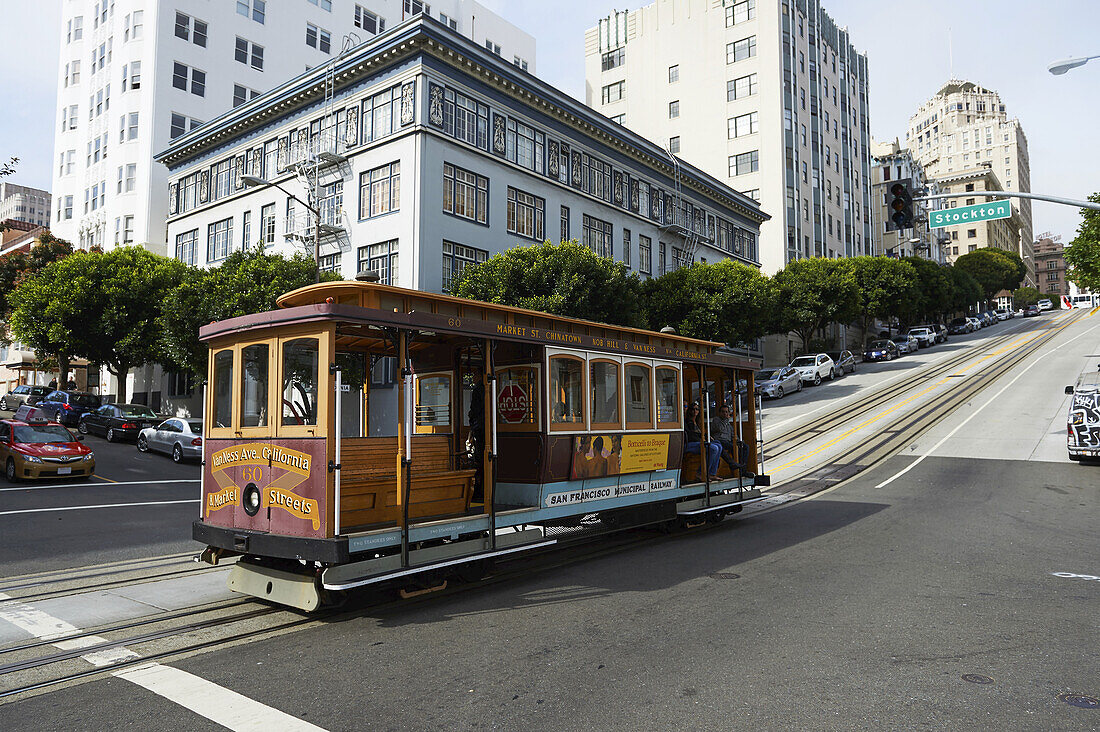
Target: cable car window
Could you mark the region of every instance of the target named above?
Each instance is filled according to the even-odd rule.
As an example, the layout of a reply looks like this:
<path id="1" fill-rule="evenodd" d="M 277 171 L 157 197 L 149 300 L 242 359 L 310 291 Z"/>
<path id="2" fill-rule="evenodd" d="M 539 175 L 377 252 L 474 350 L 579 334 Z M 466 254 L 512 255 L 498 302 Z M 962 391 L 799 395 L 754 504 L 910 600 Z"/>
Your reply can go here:
<path id="1" fill-rule="evenodd" d="M 627 364 L 625 368 L 626 408 L 626 420 L 628 429 L 652 429 L 653 425 L 652 412 L 652 396 L 651 371 L 649 366 L 641 364 Z"/>
<path id="2" fill-rule="evenodd" d="M 283 343 L 283 351 L 282 426 L 317 425 L 318 368 L 319 356 L 318 338 L 300 338 Z"/>
<path id="3" fill-rule="evenodd" d="M 621 428 L 619 382 L 619 364 L 614 362 L 593 359 L 590 363 L 590 373 L 591 409 L 593 428 Z"/>
<path id="4" fill-rule="evenodd" d="M 497 370 L 497 416 L 498 426 L 508 428 L 533 427 L 537 424 L 538 414 L 538 370 L 534 367 L 510 367 Z"/>
<path id="5" fill-rule="evenodd" d="M 445 375 L 419 376 L 417 382 L 416 404 L 415 415 L 417 427 L 435 427 L 450 428 L 451 380 L 450 376 Z"/>
<path id="6" fill-rule="evenodd" d="M 553 356 L 550 360 L 550 392 L 552 405 L 551 428 L 560 430 L 581 428 L 585 426 L 584 403 L 584 364 L 581 359 L 569 356 Z"/>
<path id="7" fill-rule="evenodd" d="M 670 367 L 656 367 L 656 377 L 658 404 L 658 426 L 662 428 L 676 428 L 680 426 L 679 374 L 676 368 Z"/>
<path id="8" fill-rule="evenodd" d="M 232 397 L 233 375 L 233 352 L 229 350 L 223 350 L 214 355 L 213 384 L 213 417 L 214 427 L 232 427 Z"/>
<path id="9" fill-rule="evenodd" d="M 270 348 L 268 344 L 254 344 L 242 348 L 241 417 L 241 427 L 268 427 L 268 417 L 267 412 L 268 404 L 269 358 Z"/>

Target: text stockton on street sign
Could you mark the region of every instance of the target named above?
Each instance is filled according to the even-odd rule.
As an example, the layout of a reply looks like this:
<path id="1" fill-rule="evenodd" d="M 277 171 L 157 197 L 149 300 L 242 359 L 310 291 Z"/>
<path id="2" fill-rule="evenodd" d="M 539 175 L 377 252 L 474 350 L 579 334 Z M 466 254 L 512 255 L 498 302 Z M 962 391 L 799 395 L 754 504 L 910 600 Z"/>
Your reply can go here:
<path id="1" fill-rule="evenodd" d="M 929 228 L 939 228 L 953 225 L 1008 218 L 1012 215 L 1011 201 L 1002 200 L 962 207 L 939 210 L 929 212 Z"/>

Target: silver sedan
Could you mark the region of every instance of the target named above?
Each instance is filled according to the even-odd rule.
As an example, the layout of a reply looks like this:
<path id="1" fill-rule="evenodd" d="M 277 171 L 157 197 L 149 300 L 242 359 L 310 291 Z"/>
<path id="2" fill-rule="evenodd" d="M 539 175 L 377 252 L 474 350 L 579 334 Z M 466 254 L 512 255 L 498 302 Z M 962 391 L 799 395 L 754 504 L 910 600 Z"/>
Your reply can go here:
<path id="1" fill-rule="evenodd" d="M 137 440 L 137 449 L 142 452 L 155 451 L 169 454 L 176 463 L 189 459 L 202 459 L 202 443 L 203 423 L 200 419 L 170 418 L 156 426 L 143 429 L 139 434 Z"/>
<path id="2" fill-rule="evenodd" d="M 798 371 L 789 367 L 763 369 L 757 372 L 755 379 L 756 392 L 772 398 L 782 398 L 785 393 L 797 392 L 802 390 L 803 386 L 802 380 Z"/>

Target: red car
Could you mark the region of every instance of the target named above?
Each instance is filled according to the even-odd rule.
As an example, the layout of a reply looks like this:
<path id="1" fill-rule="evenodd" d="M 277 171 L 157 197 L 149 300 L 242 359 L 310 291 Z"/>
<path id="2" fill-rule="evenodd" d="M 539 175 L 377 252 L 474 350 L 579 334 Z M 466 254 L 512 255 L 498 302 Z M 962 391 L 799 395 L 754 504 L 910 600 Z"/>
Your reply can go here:
<path id="1" fill-rule="evenodd" d="M 81 443 L 82 436 L 76 436 L 62 425 L 42 420 L 23 421 L 11 419 L 0 420 L 0 461 L 3 465 L 8 482 L 47 477 L 70 477 L 88 479 L 94 474 L 95 460 L 93 451 Z"/>

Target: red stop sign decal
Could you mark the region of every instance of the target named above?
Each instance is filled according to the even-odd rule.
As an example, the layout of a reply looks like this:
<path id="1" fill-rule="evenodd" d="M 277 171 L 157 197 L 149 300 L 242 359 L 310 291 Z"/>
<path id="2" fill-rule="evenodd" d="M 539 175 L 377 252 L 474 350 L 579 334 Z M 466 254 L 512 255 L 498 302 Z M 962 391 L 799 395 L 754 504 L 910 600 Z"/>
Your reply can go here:
<path id="1" fill-rule="evenodd" d="M 497 408 L 498 414 L 505 423 L 522 423 L 527 416 L 529 405 L 527 394 L 519 384 L 511 384 L 506 386 L 499 392 Z"/>

